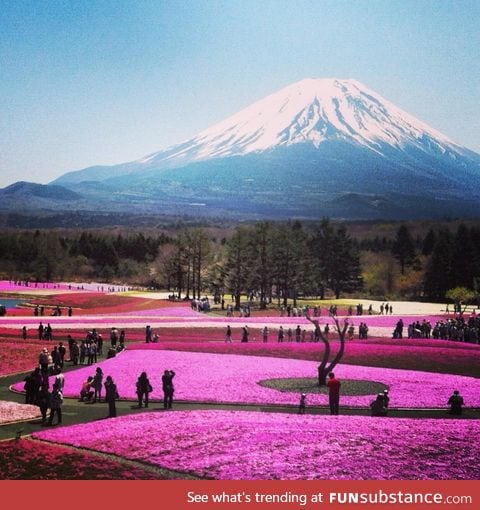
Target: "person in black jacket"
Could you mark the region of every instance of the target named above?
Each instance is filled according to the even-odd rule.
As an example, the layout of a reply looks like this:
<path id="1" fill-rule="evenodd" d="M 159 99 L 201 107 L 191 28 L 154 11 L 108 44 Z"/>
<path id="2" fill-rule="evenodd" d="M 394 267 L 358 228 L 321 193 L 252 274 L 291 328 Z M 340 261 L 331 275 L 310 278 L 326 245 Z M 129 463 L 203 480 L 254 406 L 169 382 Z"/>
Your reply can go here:
<path id="1" fill-rule="evenodd" d="M 40 410 L 42 417 L 41 423 L 44 424 L 47 420 L 47 412 L 50 405 L 50 394 L 47 386 L 41 386 L 37 394 L 37 398 L 36 403 Z"/>
<path id="2" fill-rule="evenodd" d="M 136 389 L 138 400 L 139 406 L 141 409 L 143 401 L 145 401 L 145 407 L 148 408 L 149 398 L 149 393 L 153 391 L 153 389 L 147 376 L 146 372 L 142 372 L 136 383 Z"/>
<path id="3" fill-rule="evenodd" d="M 105 393 L 105 400 L 109 406 L 109 417 L 117 417 L 116 410 L 116 401 L 119 397 L 116 385 L 110 375 L 106 377 L 106 382 L 104 383 L 106 395 Z"/>
<path id="4" fill-rule="evenodd" d="M 63 402 L 63 393 L 58 385 L 54 385 L 53 389 L 50 395 L 50 413 L 47 425 L 53 425 L 53 419 L 56 413 L 58 421 L 58 425 L 62 423 L 62 414 L 61 409 Z"/>
<path id="5" fill-rule="evenodd" d="M 456 415 L 461 415 L 462 413 L 462 409 L 464 405 L 464 400 L 462 396 L 460 394 L 458 390 L 457 391 L 456 389 L 450 397 L 447 404 L 450 405 L 449 414 Z"/>
<path id="6" fill-rule="evenodd" d="M 168 409 L 172 408 L 173 396 L 174 392 L 173 379 L 175 375 L 175 372 L 171 370 L 165 370 L 165 371 L 162 377 L 162 383 L 164 395 L 164 408 Z"/>

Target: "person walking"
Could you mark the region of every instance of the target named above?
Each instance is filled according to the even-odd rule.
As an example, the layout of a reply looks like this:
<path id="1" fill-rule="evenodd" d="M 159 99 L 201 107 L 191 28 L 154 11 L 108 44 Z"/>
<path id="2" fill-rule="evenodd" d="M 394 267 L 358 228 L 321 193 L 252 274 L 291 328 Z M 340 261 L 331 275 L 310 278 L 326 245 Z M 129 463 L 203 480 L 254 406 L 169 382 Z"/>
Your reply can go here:
<path id="1" fill-rule="evenodd" d="M 278 332 L 278 343 L 283 343 L 284 339 L 284 333 L 283 326 L 280 326 Z"/>
<path id="2" fill-rule="evenodd" d="M 232 333 L 230 325 L 227 325 L 227 328 L 225 338 L 225 343 L 232 343 Z"/>
<path id="3" fill-rule="evenodd" d="M 108 417 L 117 417 L 116 408 L 116 401 L 119 397 L 116 384 L 114 382 L 111 376 L 110 375 L 106 377 L 105 385 L 105 400 L 109 406 L 109 413 Z"/>
<path id="4" fill-rule="evenodd" d="M 47 348 L 43 348 L 43 349 L 39 355 L 39 363 L 41 370 L 42 373 L 46 374 L 48 373 L 49 357 L 48 350 Z"/>
<path id="5" fill-rule="evenodd" d="M 269 327 L 265 326 L 262 331 L 263 341 L 263 343 L 268 343 L 268 335 L 269 333 L 268 328 Z"/>
<path id="6" fill-rule="evenodd" d="M 73 341 L 71 351 L 71 360 L 74 366 L 75 364 L 75 366 L 79 364 L 80 349 L 77 342 L 75 341 Z"/>
<path id="7" fill-rule="evenodd" d="M 299 325 L 298 324 L 295 330 L 295 339 L 297 343 L 301 342 L 301 329 Z"/>
<path id="8" fill-rule="evenodd" d="M 59 369 L 55 377 L 54 387 L 55 386 L 56 386 L 61 390 L 59 391 L 63 392 L 65 382 L 65 378 L 63 373 L 62 373 L 61 369 Z"/>
<path id="9" fill-rule="evenodd" d="M 300 397 L 299 405 L 298 414 L 305 414 L 306 406 L 306 394 L 304 393 L 302 393 Z"/>
<path id="10" fill-rule="evenodd" d="M 50 414 L 48 422 L 48 425 L 51 426 L 53 425 L 53 420 L 56 413 L 58 422 L 58 424 L 62 424 L 62 416 L 61 407 L 63 403 L 63 396 L 62 392 L 57 384 L 54 384 L 52 392 L 50 396 Z"/>
<path id="11" fill-rule="evenodd" d="M 39 390 L 37 394 L 36 404 L 37 404 L 40 410 L 42 418 L 41 423 L 45 424 L 47 420 L 47 412 L 50 405 L 50 395 L 48 391 L 48 387 L 42 385 Z"/>
<path id="12" fill-rule="evenodd" d="M 144 400 L 145 402 L 145 408 L 148 408 L 149 398 L 149 393 L 153 391 L 153 387 L 152 387 L 148 378 L 146 372 L 142 372 L 137 381 L 136 386 L 137 397 L 138 397 L 139 408 L 141 408 Z"/>
<path id="13" fill-rule="evenodd" d="M 43 377 L 41 371 L 39 367 L 36 367 L 31 375 L 31 380 L 33 396 L 33 401 L 29 403 L 34 404 L 37 398 L 37 396 L 43 384 Z"/>
<path id="14" fill-rule="evenodd" d="M 341 382 L 335 378 L 335 374 L 331 371 L 328 375 L 327 385 L 329 392 L 329 402 L 331 415 L 339 415 L 339 408 L 340 392 Z"/>
<path id="15" fill-rule="evenodd" d="M 150 325 L 147 325 L 145 329 L 145 339 L 146 343 L 150 343 L 152 339 L 152 329 Z"/>
<path id="16" fill-rule="evenodd" d="M 164 409 L 170 409 L 172 408 L 174 389 L 173 383 L 173 379 L 175 375 L 175 372 L 171 370 L 165 370 L 165 371 L 162 377 L 162 387 L 164 395 Z"/>
<path id="17" fill-rule="evenodd" d="M 33 404 L 35 395 L 33 387 L 33 373 L 32 375 L 31 373 L 26 376 L 24 380 L 25 382 L 24 386 L 25 394 L 25 404 Z"/>
<path id="18" fill-rule="evenodd" d="M 66 353 L 66 349 L 62 342 L 60 342 L 58 348 L 58 350 L 60 358 L 60 367 L 63 368 L 65 360 Z"/>

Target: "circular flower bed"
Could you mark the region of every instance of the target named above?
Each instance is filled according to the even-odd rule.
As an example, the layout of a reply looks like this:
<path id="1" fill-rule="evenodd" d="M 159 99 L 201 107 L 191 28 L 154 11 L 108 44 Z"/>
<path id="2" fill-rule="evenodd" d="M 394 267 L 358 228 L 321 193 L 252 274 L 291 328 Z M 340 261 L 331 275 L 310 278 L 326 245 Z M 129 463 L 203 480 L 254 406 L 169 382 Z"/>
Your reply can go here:
<path id="1" fill-rule="evenodd" d="M 271 379 L 259 381 L 259 385 L 287 393 L 291 392 L 300 393 L 314 393 L 327 394 L 329 389 L 325 386 L 318 387 L 318 380 L 315 378 L 287 378 L 285 379 Z M 365 395 L 370 395 L 381 392 L 388 388 L 384 384 L 373 381 L 351 380 L 343 380 L 341 386 L 342 394 L 350 396 Z"/>

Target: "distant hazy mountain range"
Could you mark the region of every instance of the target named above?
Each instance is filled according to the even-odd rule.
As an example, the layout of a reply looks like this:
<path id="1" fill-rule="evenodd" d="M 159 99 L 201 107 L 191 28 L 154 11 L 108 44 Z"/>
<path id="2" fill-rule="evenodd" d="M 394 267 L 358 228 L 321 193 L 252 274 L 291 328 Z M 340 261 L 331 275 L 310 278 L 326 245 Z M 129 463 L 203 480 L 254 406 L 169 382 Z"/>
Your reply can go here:
<path id="1" fill-rule="evenodd" d="M 480 155 L 451 141 L 447 137 L 408 114 L 355 80 L 323 79 L 306 79 L 285 88 L 255 103 L 229 118 L 200 133 L 191 139 L 132 162 L 111 166 L 97 166 L 67 173 L 48 185 L 17 183 L 0 191 L 0 209 L 29 209 L 122 211 L 260 218 L 313 217 L 325 216 L 353 219 L 393 218 L 402 219 L 453 216 L 480 216 Z"/>

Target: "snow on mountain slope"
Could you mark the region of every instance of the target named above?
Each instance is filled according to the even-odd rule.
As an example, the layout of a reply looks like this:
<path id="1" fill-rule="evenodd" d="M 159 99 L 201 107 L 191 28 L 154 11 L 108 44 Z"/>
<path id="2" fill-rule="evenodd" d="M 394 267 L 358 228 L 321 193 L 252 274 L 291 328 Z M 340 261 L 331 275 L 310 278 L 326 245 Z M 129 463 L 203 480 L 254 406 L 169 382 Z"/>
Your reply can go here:
<path id="1" fill-rule="evenodd" d="M 382 155 L 383 143 L 400 149 L 411 145 L 423 150 L 443 152 L 462 152 L 462 148 L 443 135 L 397 107 L 355 80 L 321 79 L 306 79 L 289 86 L 259 101 L 183 143 L 150 155 L 136 163 L 155 164 L 166 162 L 168 166 L 213 158 L 243 155 L 310 141 L 317 149 L 325 140 L 342 140 L 358 144 Z"/>
<path id="2" fill-rule="evenodd" d="M 98 166 L 67 173 L 53 182 L 64 185 L 88 181 L 97 182 L 126 177 L 154 179 L 167 170 L 183 168 L 187 170 L 193 164 L 223 161 L 233 164 L 233 158 L 247 156 L 260 158 L 249 168 L 266 169 L 266 161 L 262 153 L 284 160 L 293 176 L 295 171 L 288 159 L 287 152 L 313 164 L 318 171 L 326 165 L 331 167 L 333 160 L 338 161 L 343 169 L 358 172 L 359 159 L 364 160 L 363 171 L 365 179 L 369 178 L 367 173 L 377 167 L 396 172 L 401 168 L 410 171 L 409 180 L 427 173 L 430 180 L 444 176 L 447 180 L 438 183 L 448 188 L 452 179 L 463 180 L 471 178 L 477 182 L 480 178 L 480 156 L 453 142 L 445 136 L 396 106 L 355 80 L 325 79 L 304 79 L 258 101 L 232 116 L 203 131 L 193 138 L 147 156 L 139 160 L 112 166 Z M 303 151 L 303 157 L 298 155 L 299 150 Z"/>

